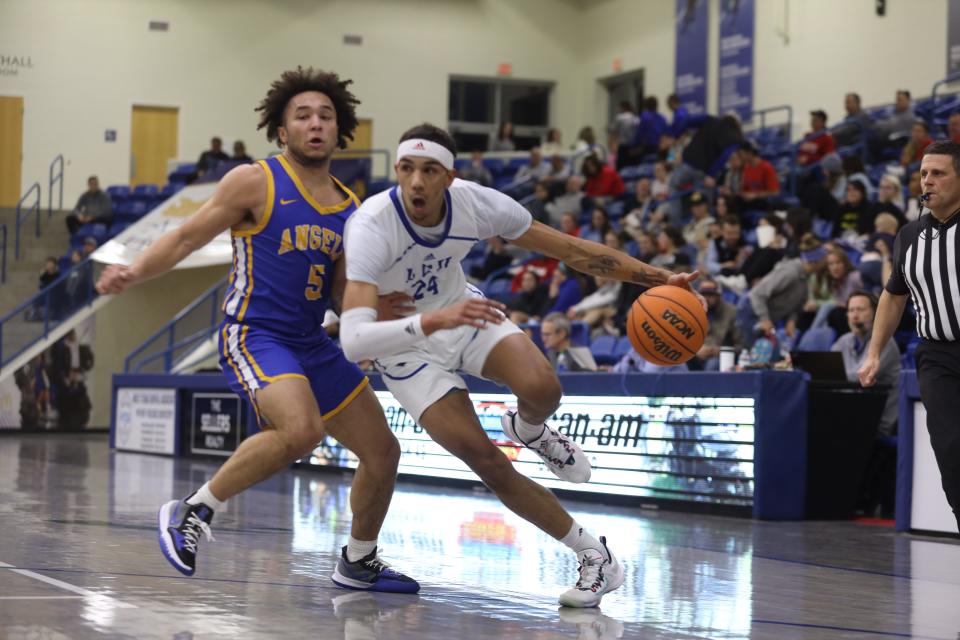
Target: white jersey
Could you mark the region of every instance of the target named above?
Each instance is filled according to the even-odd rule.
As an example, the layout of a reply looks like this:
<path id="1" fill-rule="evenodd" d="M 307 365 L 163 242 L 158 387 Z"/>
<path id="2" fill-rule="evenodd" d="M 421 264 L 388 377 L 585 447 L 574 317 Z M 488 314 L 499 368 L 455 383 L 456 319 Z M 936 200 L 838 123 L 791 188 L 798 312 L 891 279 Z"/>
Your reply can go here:
<path id="1" fill-rule="evenodd" d="M 477 241 L 496 236 L 514 240 L 527 231 L 532 223 L 532 215 L 513 199 L 495 190 L 456 178 L 445 193 L 446 213 L 439 227 L 427 229 L 413 225 L 404 210 L 399 186 L 373 196 L 364 202 L 348 219 L 344 238 L 347 278 L 376 285 L 381 295 L 401 291 L 411 295 L 418 313 L 441 308 L 471 295 L 460 263 Z"/>

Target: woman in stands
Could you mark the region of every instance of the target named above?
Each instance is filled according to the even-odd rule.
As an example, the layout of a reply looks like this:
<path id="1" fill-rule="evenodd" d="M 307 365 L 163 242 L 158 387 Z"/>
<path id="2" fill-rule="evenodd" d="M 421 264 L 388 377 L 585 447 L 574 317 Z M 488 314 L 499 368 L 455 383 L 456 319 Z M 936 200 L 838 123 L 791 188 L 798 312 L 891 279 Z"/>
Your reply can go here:
<path id="1" fill-rule="evenodd" d="M 823 269 L 810 274 L 808 282 L 808 300 L 804 306 L 804 312 L 798 324 L 800 329 L 812 328 L 816 329 L 830 326 L 837 329 L 838 333 L 845 333 L 847 329 L 846 316 L 846 304 L 851 293 L 863 288 L 861 275 L 852 263 L 846 252 L 838 248 L 828 249 Z"/>

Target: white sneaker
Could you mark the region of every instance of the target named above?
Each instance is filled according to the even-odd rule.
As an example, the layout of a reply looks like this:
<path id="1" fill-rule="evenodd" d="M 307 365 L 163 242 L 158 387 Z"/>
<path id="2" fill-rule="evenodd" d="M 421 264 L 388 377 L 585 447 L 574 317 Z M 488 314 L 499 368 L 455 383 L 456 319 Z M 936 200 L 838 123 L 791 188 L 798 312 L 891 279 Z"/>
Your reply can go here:
<path id="1" fill-rule="evenodd" d="M 502 429 L 506 436 L 515 442 L 522 444 L 536 453 L 544 462 L 546 466 L 554 475 L 563 480 L 574 483 L 585 483 L 591 478 L 591 465 L 580 447 L 566 436 L 546 425 L 540 437 L 532 442 L 528 443 L 519 438 L 515 428 L 516 412 L 508 411 L 501 418 Z"/>
<path id="2" fill-rule="evenodd" d="M 623 568 L 606 546 L 606 537 L 599 537 L 603 550 L 587 549 L 577 554 L 580 565 L 579 570 L 579 578 L 574 587 L 559 596 L 559 603 L 564 606 L 580 608 L 597 607 L 605 594 L 617 588 L 623 584 L 625 578 Z"/>

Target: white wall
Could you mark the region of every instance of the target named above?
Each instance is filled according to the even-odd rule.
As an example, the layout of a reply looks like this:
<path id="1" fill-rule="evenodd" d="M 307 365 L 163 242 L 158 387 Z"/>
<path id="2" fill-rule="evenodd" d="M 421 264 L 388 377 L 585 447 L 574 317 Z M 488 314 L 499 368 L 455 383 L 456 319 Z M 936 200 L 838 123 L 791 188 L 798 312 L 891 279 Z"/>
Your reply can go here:
<path id="1" fill-rule="evenodd" d="M 355 80 L 354 90 L 363 102 L 358 115 L 373 119 L 375 148 L 393 148 L 403 130 L 423 120 L 447 124 L 447 79 L 452 73 L 495 77 L 498 63 L 511 62 L 514 78 L 556 81 L 554 119 L 566 131 L 574 131 L 581 118 L 576 106 L 577 50 L 573 43 L 580 9 L 556 0 L 449 0 L 359 0 L 347 1 L 285 0 L 258 2 L 251 0 L 0 0 L 0 41 L 4 54 L 30 56 L 34 67 L 13 76 L 0 76 L 0 95 L 20 95 L 25 97 L 23 185 L 39 180 L 46 189 L 48 163 L 62 151 L 68 159 L 66 197 L 69 204 L 84 190 L 86 175 L 96 173 L 106 185 L 129 180 L 130 113 L 133 104 L 180 107 L 179 157 L 194 158 L 207 146 L 210 136 L 218 133 L 228 142 L 241 137 L 253 156 L 272 150 L 256 127 L 255 106 L 281 71 L 301 64 L 330 69 Z M 150 19 L 170 20 L 170 32 L 149 32 L 147 26 Z M 342 38 L 346 33 L 363 35 L 361 47 L 343 45 Z M 104 142 L 104 129 L 116 129 L 117 142 Z"/>
<path id="2" fill-rule="evenodd" d="M 358 115 L 374 120 L 374 147 L 391 149 L 404 128 L 423 120 L 446 125 L 448 77 L 451 73 L 494 77 L 499 62 L 511 63 L 514 78 L 554 81 L 553 120 L 569 143 L 584 123 L 602 128 L 606 121 L 606 96 L 598 80 L 614 74 L 613 61 L 619 57 L 623 71 L 644 68 L 648 92 L 662 97 L 673 90 L 675 0 L 273 0 L 0 0 L 0 55 L 30 56 L 34 67 L 13 76 L 0 76 L 0 94 L 25 96 L 23 185 L 39 180 L 46 189 L 47 167 L 53 156 L 62 151 L 68 160 L 66 198 L 69 207 L 83 189 L 86 176 L 96 172 L 106 184 L 128 181 L 130 113 L 134 103 L 180 107 L 179 156 L 195 158 L 214 134 L 245 140 L 252 155 L 264 155 L 271 150 L 256 128 L 255 106 L 281 71 L 301 63 L 331 69 L 355 80 L 354 89 L 363 102 Z M 792 103 L 799 134 L 805 129 L 808 109 L 824 107 L 833 122 L 842 115 L 843 93 L 857 89 L 866 105 L 890 102 L 897 87 L 925 96 L 933 82 L 945 75 L 946 0 L 897 0 L 888 2 L 888 16 L 875 17 L 873 0 L 756 0 L 755 108 Z M 716 107 L 718 1 L 712 0 L 708 106 Z M 170 32 L 148 32 L 150 19 L 170 20 Z M 364 36 L 361 48 L 341 44 L 346 32 Z M 789 45 L 777 33 L 783 26 L 785 7 L 789 8 Z M 103 140 L 107 128 L 118 130 L 115 144 Z"/>

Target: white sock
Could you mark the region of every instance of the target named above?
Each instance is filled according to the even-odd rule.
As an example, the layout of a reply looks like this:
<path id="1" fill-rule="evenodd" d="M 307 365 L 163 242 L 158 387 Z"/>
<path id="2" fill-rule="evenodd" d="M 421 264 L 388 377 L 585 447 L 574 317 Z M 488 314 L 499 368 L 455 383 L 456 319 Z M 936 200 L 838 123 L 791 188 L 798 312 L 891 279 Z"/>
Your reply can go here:
<path id="1" fill-rule="evenodd" d="M 348 562 L 354 562 L 368 555 L 376 549 L 377 545 L 377 540 L 365 541 L 358 540 L 351 536 L 349 536 L 346 553 Z"/>
<path id="2" fill-rule="evenodd" d="M 214 511 L 221 509 L 224 506 L 225 502 L 217 499 L 210 490 L 209 483 L 206 483 L 192 495 L 186 499 L 187 504 L 195 505 L 198 504 L 204 504 L 208 506 Z"/>
<path id="3" fill-rule="evenodd" d="M 545 432 L 544 424 L 542 422 L 538 424 L 532 424 L 523 419 L 518 410 L 516 414 L 514 424 L 517 435 L 523 442 L 524 444 L 531 445 L 538 441 Z"/>
<path id="4" fill-rule="evenodd" d="M 570 530 L 566 536 L 561 539 L 561 542 L 576 553 L 578 553 L 586 549 L 594 549 L 603 552 L 603 546 L 601 542 L 587 531 L 578 523 L 574 521 Z"/>

